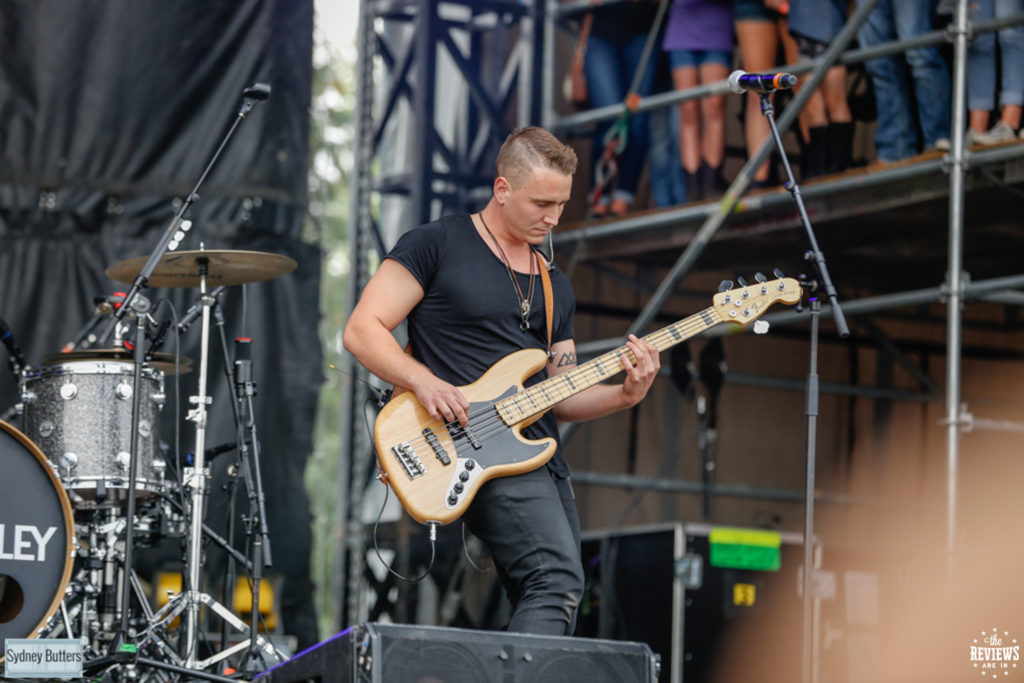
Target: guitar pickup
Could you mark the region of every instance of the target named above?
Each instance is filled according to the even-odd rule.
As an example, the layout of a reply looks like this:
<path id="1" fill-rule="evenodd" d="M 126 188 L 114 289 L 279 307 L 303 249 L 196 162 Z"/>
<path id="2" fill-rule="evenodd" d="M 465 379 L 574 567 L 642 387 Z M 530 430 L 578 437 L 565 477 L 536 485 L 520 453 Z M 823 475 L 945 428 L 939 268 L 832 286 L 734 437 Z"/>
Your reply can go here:
<path id="1" fill-rule="evenodd" d="M 392 447 L 392 451 L 406 472 L 410 479 L 414 479 L 426 473 L 426 468 L 412 446 L 409 442 L 402 442 Z"/>
<path id="2" fill-rule="evenodd" d="M 480 450 L 482 445 L 471 428 L 467 427 L 463 427 L 460 423 L 455 422 L 447 425 L 448 430 L 453 443 L 461 436 L 464 436 L 469 442 L 473 449 Z"/>
<path id="3" fill-rule="evenodd" d="M 449 456 L 442 446 L 439 440 L 430 428 L 425 428 L 421 431 L 427 443 L 432 447 L 437 458 L 444 465 L 449 465 L 451 461 Z"/>

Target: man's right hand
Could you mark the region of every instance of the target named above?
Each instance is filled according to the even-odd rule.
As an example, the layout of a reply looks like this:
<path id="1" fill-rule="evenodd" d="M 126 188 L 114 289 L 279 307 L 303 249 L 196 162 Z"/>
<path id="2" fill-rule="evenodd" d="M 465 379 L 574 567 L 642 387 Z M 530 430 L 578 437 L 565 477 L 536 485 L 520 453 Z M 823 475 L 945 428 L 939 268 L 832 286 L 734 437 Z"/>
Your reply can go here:
<path id="1" fill-rule="evenodd" d="M 465 427 L 468 423 L 469 401 L 457 387 L 430 374 L 426 379 L 417 386 L 412 388 L 420 404 L 433 419 L 449 422 L 457 420 Z"/>

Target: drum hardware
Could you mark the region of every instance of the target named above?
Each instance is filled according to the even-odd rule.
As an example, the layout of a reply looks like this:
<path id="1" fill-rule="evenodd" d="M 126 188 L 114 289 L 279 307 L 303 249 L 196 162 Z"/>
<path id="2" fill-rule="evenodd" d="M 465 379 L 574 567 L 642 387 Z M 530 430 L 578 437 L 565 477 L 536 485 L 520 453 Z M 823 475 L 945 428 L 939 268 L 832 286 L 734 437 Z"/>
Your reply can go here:
<path id="1" fill-rule="evenodd" d="M 206 409 L 209 399 L 206 395 L 206 344 L 209 322 L 209 303 L 206 289 L 209 258 L 203 255 L 189 259 L 191 265 L 201 261 L 199 268 L 200 288 L 203 298 L 203 340 L 201 348 L 198 395 L 189 399 L 196 406 L 188 415 L 197 425 L 197 446 L 195 450 L 195 466 L 186 470 L 184 484 L 191 491 L 192 505 L 188 546 L 188 585 L 181 595 L 187 595 L 185 651 L 187 669 L 152 660 L 143 660 L 132 653 L 129 623 L 128 597 L 134 547 L 134 523 L 125 526 L 125 561 L 120 606 L 121 624 L 106 657 L 86 664 L 82 671 L 88 675 L 113 664 L 133 666 L 137 663 L 208 679 L 213 675 L 193 670 L 197 662 L 195 655 L 198 633 L 199 601 L 197 597 L 201 555 L 202 518 L 206 495 L 206 480 L 208 473 L 204 461 L 204 448 Z M 135 273 L 122 305 L 114 310 L 111 322 L 98 340 L 104 344 L 115 332 L 129 311 L 140 313 L 148 312 L 148 304 L 139 293 L 149 286 L 180 286 L 153 277 L 157 267 L 163 259 L 174 260 L 182 255 L 173 253 L 184 239 L 192 224 L 183 218 L 199 196 L 199 189 L 239 125 L 258 102 L 270 96 L 270 85 L 255 83 L 244 91 L 242 104 L 232 124 L 190 193 L 185 198 L 153 251 L 140 267 L 117 264 L 108 269 L 108 276 L 114 270 L 123 274 L 127 269 Z M 135 361 L 135 378 L 131 434 L 137 434 L 139 395 L 143 362 L 144 324 L 140 321 L 137 327 L 134 347 Z M 132 447 L 129 452 L 129 474 L 126 518 L 135 520 L 135 478 L 138 462 L 138 438 L 132 438 Z M 228 680 L 214 676 L 213 680 Z"/>

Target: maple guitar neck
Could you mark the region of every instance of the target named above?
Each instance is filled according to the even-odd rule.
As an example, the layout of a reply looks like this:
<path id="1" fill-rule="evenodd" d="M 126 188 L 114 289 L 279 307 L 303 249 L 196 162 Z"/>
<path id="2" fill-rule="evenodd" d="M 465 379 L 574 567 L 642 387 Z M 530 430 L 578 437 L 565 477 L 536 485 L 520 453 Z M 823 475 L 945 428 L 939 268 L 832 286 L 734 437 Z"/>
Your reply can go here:
<path id="1" fill-rule="evenodd" d="M 556 375 L 496 403 L 495 407 L 505 423 L 512 426 L 548 410 L 558 403 L 625 370 L 620 357 L 624 354 L 632 364 L 638 360 L 628 346 L 623 345 L 563 373 Z M 661 352 L 697 335 L 721 322 L 713 306 L 708 308 L 642 338 Z"/>

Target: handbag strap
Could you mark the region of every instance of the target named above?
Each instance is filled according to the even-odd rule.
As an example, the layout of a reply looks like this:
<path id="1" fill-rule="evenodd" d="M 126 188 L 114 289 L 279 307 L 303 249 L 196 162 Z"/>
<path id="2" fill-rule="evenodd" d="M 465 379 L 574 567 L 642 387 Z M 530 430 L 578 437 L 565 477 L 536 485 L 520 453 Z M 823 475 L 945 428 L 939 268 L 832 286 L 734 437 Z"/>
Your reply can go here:
<path id="1" fill-rule="evenodd" d="M 589 11 L 585 15 L 583 19 L 576 47 L 574 53 L 574 62 L 582 65 L 586 50 L 593 21 L 593 12 Z"/>

